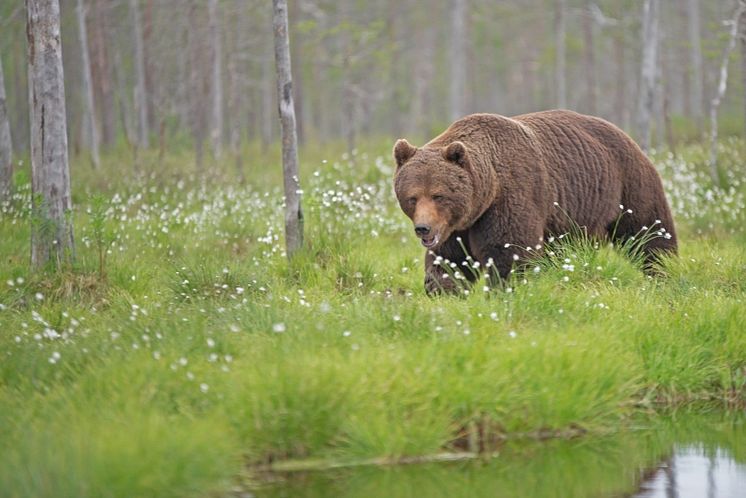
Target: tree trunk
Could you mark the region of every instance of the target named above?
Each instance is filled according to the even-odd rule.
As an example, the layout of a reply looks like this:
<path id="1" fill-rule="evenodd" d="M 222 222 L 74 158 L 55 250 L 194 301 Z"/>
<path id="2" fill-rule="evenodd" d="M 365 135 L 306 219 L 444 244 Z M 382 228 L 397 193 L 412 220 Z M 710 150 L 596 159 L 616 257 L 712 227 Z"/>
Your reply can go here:
<path id="1" fill-rule="evenodd" d="M 133 30 L 134 56 L 134 62 L 136 75 L 135 104 L 138 124 L 137 131 L 137 138 L 138 148 L 147 148 L 149 144 L 148 114 L 144 51 L 142 29 L 139 8 L 139 0 L 130 0 L 129 3 L 132 20 Z"/>
<path id="2" fill-rule="evenodd" d="M 402 86 L 403 80 L 407 80 L 407 84 L 410 83 L 409 79 L 402 75 L 401 52 L 401 30 L 398 29 L 399 25 L 398 20 L 402 18 L 402 12 L 400 6 L 400 0 L 387 0 L 387 5 L 388 17 L 387 21 L 388 27 L 387 32 L 388 38 L 387 42 L 390 50 L 389 73 L 389 79 L 388 86 L 391 92 L 390 99 L 392 112 L 390 118 L 392 136 L 398 137 L 402 135 L 402 130 L 403 126 L 402 122 L 404 114 L 401 110 L 405 107 L 406 100 L 403 95 Z M 408 73 L 411 68 L 405 68 Z"/>
<path id="3" fill-rule="evenodd" d="M 208 18 L 210 45 L 210 52 L 212 69 L 211 76 L 211 106 L 210 135 L 213 157 L 217 159 L 221 156 L 222 152 L 223 134 L 223 95 L 222 62 L 221 32 L 218 27 L 217 10 L 217 0 L 209 0 L 208 5 Z"/>
<path id="4" fill-rule="evenodd" d="M 92 56 L 93 60 L 92 69 L 93 83 L 99 105 L 102 129 L 101 141 L 104 146 L 111 146 L 117 138 L 114 86 L 112 79 L 112 71 L 110 59 L 110 54 L 107 49 L 106 20 L 108 18 L 107 13 L 102 10 L 106 8 L 103 0 L 95 0 L 93 9 L 94 19 L 92 23 Z"/>
<path id="5" fill-rule="evenodd" d="M 555 4 L 556 8 L 555 27 L 556 63 L 555 71 L 556 103 L 557 108 L 563 109 L 567 107 L 566 76 L 566 0 L 556 0 Z"/>
<path id="6" fill-rule="evenodd" d="M 273 125 L 272 110 L 273 98 L 272 81 L 273 77 L 272 72 L 272 65 L 270 56 L 267 54 L 262 59 L 262 73 L 261 110 L 261 135 L 262 151 L 266 152 L 273 139 Z"/>
<path id="7" fill-rule="evenodd" d="M 2 63 L 0 59 L 0 203 L 9 199 L 11 190 L 13 169 L 12 168 L 12 145 L 10 132 L 9 117 L 6 101 L 4 78 Z"/>
<path id="8" fill-rule="evenodd" d="M 99 144 L 98 131 L 95 111 L 91 71 L 86 23 L 86 10 L 83 4 L 83 0 L 77 0 L 77 16 L 79 32 L 79 37 L 81 53 L 82 81 L 82 88 L 84 95 L 85 109 L 83 121 L 84 131 L 84 136 L 90 149 L 91 159 L 94 168 L 98 169 L 100 165 L 99 152 Z"/>
<path id="9" fill-rule="evenodd" d="M 743 126 L 743 135 L 746 136 L 746 12 L 742 12 L 740 19 L 740 30 L 741 52 L 741 72 L 742 88 L 743 96 L 742 94 L 744 119 Z"/>
<path id="10" fill-rule="evenodd" d="M 338 50 L 342 57 L 341 72 L 342 73 L 340 94 L 342 107 L 338 117 L 339 128 L 344 136 L 346 144 L 346 149 L 351 161 L 355 160 L 354 152 L 358 130 L 358 119 L 361 108 L 361 99 L 357 87 L 359 79 L 352 60 L 354 56 L 353 36 L 351 24 L 342 30 L 337 40 Z M 342 3 L 336 14 L 337 23 L 344 26 L 354 15 L 352 2 Z"/>
<path id="11" fill-rule="evenodd" d="M 625 30 L 619 28 L 614 38 L 614 46 L 616 73 L 615 115 L 616 124 L 623 128 L 628 127 L 628 115 L 626 90 L 627 80 L 627 62 L 625 46 Z"/>
<path id="12" fill-rule="evenodd" d="M 189 40 L 188 47 L 190 57 L 189 66 L 189 85 L 190 123 L 195 153 L 195 168 L 199 174 L 203 171 L 204 145 L 209 129 L 209 89 L 208 80 L 202 69 L 209 66 L 206 56 L 206 49 L 205 45 L 206 39 L 201 23 L 200 0 L 194 0 L 190 3 L 189 12 L 189 21 L 190 29 L 188 33 Z"/>
<path id="13" fill-rule="evenodd" d="M 467 0 L 452 0 L 451 21 L 450 57 L 449 64 L 450 94 L 450 115 L 452 121 L 463 117 L 465 110 L 466 62 L 466 42 L 465 44 L 466 30 Z"/>
<path id="14" fill-rule="evenodd" d="M 124 138 L 127 143 L 130 147 L 136 147 L 136 143 L 134 119 L 132 115 L 132 107 L 129 101 L 128 96 L 130 92 L 128 92 L 125 72 L 123 66 L 121 52 L 114 46 L 113 53 L 113 75 L 117 85 L 117 90 L 116 94 L 118 102 L 120 119 Z"/>
<path id="15" fill-rule="evenodd" d="M 638 131 L 641 148 L 647 152 L 650 147 L 651 133 L 651 119 L 654 107 L 655 93 L 655 83 L 658 43 L 658 22 L 659 0 L 645 0 L 644 4 L 642 24 L 643 30 L 642 37 L 643 43 L 641 77 L 637 122 Z"/>
<path id="16" fill-rule="evenodd" d="M 704 97 L 703 82 L 703 58 L 701 48 L 701 44 L 700 11 L 699 0 L 687 0 L 686 9 L 687 9 L 688 27 L 689 62 L 691 71 L 691 93 L 688 97 L 692 115 L 695 120 L 698 130 L 701 130 L 702 122 Z"/>
<path id="17" fill-rule="evenodd" d="M 291 47 L 291 60 L 296 61 L 293 84 L 296 118 L 297 138 L 299 145 L 303 145 L 306 140 L 307 127 L 305 126 L 306 122 L 306 113 L 305 108 L 306 104 L 303 66 L 302 61 L 304 60 L 301 54 L 305 43 L 301 37 L 302 30 L 298 30 L 296 37 L 295 42 Z M 289 7 L 290 10 L 289 15 L 297 23 L 300 18 L 300 1 L 292 1 Z"/>
<path id="18" fill-rule="evenodd" d="M 342 68 L 343 72 L 346 76 L 343 81 L 342 97 L 343 105 L 343 111 L 340 116 L 341 118 L 341 126 L 344 131 L 347 152 L 353 162 L 354 160 L 354 151 L 356 142 L 358 117 L 358 107 L 359 103 L 355 93 L 355 83 L 352 79 L 352 70 L 350 66 L 350 60 L 351 56 L 349 52 L 345 55 Z M 349 43 L 344 44 L 349 46 Z"/>
<path id="19" fill-rule="evenodd" d="M 243 11 L 243 0 L 234 0 L 235 18 L 235 37 L 233 41 L 232 48 L 228 56 L 228 67 L 229 103 L 228 107 L 229 131 L 229 141 L 231 153 L 235 160 L 236 170 L 240 180 L 244 182 L 243 159 L 241 152 L 241 144 L 242 132 L 245 128 L 246 96 L 246 90 L 243 82 L 247 79 L 241 57 L 246 51 L 246 45 L 245 36 L 247 31 L 246 24 L 246 15 Z"/>
<path id="20" fill-rule="evenodd" d="M 585 47 L 584 51 L 585 79 L 587 86 L 587 108 L 590 115 L 597 115 L 597 85 L 594 40 L 594 21 L 592 11 L 592 2 L 587 2 L 582 17 L 582 27 Z"/>
<path id="21" fill-rule="evenodd" d="M 717 115 L 719 107 L 727 89 L 728 69 L 728 65 L 731 53 L 735 47 L 739 31 L 739 22 L 742 16 L 746 15 L 746 0 L 740 0 L 733 18 L 730 23 L 730 31 L 728 41 L 723 53 L 719 74 L 719 79 L 716 93 L 711 102 L 710 113 L 710 170 L 713 183 L 718 186 L 720 185 L 719 173 L 717 165 L 717 148 L 718 128 Z"/>
<path id="22" fill-rule="evenodd" d="M 191 74 L 190 63 L 192 55 L 192 50 L 191 45 L 193 36 L 190 34 L 191 28 L 191 15 L 185 16 L 185 18 L 180 20 L 182 24 L 179 34 L 180 39 L 179 42 L 184 49 L 177 51 L 176 61 L 177 83 L 175 90 L 176 94 L 176 109 L 180 130 L 191 130 L 192 125 L 191 120 L 191 104 L 190 100 L 191 84 Z"/>
<path id="23" fill-rule="evenodd" d="M 413 95 L 409 109 L 409 116 L 415 131 L 424 137 L 429 135 L 431 131 L 430 112 L 434 70 L 434 56 L 436 37 L 436 27 L 430 23 L 424 22 L 424 27 L 415 34 L 415 47 L 417 51 L 414 63 L 413 82 Z M 416 15 L 424 18 L 427 14 L 419 11 Z"/>
<path id="24" fill-rule="evenodd" d="M 296 127 L 293 99 L 291 66 L 288 31 L 287 0 L 273 0 L 273 22 L 275 55 L 277 75 L 277 89 L 282 137 L 282 153 L 285 199 L 285 227 L 287 256 L 291 257 L 303 245 L 303 216 L 301 206 L 301 194 L 299 181 Z"/>
<path id="25" fill-rule="evenodd" d="M 143 56 L 145 80 L 145 95 L 147 114 L 147 126 L 148 132 L 159 128 L 157 121 L 157 114 L 158 104 L 156 92 L 156 83 L 154 80 L 154 76 L 152 46 L 154 42 L 153 33 L 153 16 L 154 0 L 145 0 L 142 22 Z M 160 129 L 159 131 L 159 143 L 160 141 Z"/>
<path id="26" fill-rule="evenodd" d="M 60 35 L 60 13 L 58 0 L 26 0 L 29 74 L 28 78 L 29 92 L 32 186 L 32 201 L 31 260 L 33 268 L 39 269 L 51 261 L 58 267 L 65 261 L 72 261 L 74 257 L 73 229 L 70 216 L 71 204 L 63 71 Z"/>

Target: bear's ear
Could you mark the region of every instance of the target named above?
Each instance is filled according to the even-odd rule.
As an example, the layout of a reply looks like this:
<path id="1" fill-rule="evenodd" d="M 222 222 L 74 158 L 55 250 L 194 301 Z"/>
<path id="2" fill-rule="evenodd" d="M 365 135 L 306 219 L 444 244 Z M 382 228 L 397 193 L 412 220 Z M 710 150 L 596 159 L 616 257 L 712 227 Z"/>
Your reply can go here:
<path id="1" fill-rule="evenodd" d="M 417 152 L 417 148 L 413 146 L 405 139 L 399 139 L 396 143 L 393 150 L 396 163 L 398 168 L 400 167 L 413 156 Z"/>
<path id="2" fill-rule="evenodd" d="M 442 153 L 444 158 L 449 161 L 465 167 L 467 163 L 466 160 L 466 155 L 467 153 L 465 145 L 459 141 L 454 141 L 444 148 Z"/>

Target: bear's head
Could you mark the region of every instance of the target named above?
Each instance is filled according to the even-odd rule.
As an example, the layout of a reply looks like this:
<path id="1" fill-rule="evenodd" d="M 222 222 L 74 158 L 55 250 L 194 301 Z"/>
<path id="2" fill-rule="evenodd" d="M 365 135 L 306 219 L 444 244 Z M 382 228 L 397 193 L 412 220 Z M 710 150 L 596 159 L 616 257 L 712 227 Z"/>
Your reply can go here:
<path id="1" fill-rule="evenodd" d="M 394 158 L 397 166 L 394 181 L 394 188 L 399 204 L 406 215 L 413 221 L 415 233 L 427 249 L 437 249 L 454 231 L 467 229 L 471 220 L 474 187 L 472 177 L 469 173 L 470 163 L 467 148 L 461 141 L 455 141 L 444 147 L 427 146 L 423 148 L 416 148 L 403 139 L 399 139 L 394 148 Z"/>

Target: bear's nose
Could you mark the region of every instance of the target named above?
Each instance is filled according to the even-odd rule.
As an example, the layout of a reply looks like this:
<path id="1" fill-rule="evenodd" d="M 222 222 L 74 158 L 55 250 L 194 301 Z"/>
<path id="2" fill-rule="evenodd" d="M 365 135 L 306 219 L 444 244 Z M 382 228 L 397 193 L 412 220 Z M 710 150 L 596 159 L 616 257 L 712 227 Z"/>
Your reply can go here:
<path id="1" fill-rule="evenodd" d="M 429 225 L 422 224 L 419 224 L 415 225 L 415 231 L 417 235 L 421 237 L 425 236 L 429 234 L 431 229 Z"/>

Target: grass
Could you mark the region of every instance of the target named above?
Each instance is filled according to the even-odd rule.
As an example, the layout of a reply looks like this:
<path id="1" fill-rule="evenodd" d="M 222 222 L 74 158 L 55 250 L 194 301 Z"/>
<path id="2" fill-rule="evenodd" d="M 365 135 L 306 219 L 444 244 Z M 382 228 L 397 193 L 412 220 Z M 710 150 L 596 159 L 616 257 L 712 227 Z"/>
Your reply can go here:
<path id="1" fill-rule="evenodd" d="M 567 236 L 553 256 L 536 261 L 537 270 L 516 274 L 505 285 L 485 290 L 481 284 L 462 296 L 425 297 L 423 289 L 423 253 L 392 197 L 390 160 L 362 153 L 339 161 L 310 152 L 303 166 L 306 246 L 290 264 L 284 256 L 279 164 L 266 164 L 253 181 L 237 184 L 230 160 L 216 164 L 208 180 L 180 175 L 178 161 L 170 157 L 164 170 L 118 178 L 116 158 L 108 157 L 101 173 L 76 164 L 73 173 L 78 258 L 75 267 L 51 274 L 28 273 L 30 197 L 23 170 L 17 174 L 17 193 L 0 215 L 0 496 L 197 496 L 225 491 L 248 465 L 288 459 L 346 459 L 413 456 L 460 449 L 476 432 L 484 445 L 499 439 L 614 431 L 632 417 L 662 407 L 700 406 L 741 407 L 746 400 L 746 231 L 745 141 L 725 140 L 720 159 L 727 185 L 720 190 L 710 186 L 702 146 L 690 146 L 678 156 L 655 155 L 675 212 L 681 240 L 680 256 L 664 262 L 666 277 L 648 279 L 634 262 L 606 245 Z"/>

